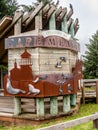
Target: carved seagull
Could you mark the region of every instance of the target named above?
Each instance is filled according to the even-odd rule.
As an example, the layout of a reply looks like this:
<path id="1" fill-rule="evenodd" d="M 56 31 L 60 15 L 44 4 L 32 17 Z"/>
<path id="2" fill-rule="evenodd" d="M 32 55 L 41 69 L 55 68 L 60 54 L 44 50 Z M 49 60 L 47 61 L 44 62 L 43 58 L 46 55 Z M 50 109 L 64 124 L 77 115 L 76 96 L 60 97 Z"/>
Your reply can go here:
<path id="1" fill-rule="evenodd" d="M 11 82 L 8 76 L 7 81 L 6 88 L 8 93 L 11 94 L 17 94 L 21 93 L 25 94 L 26 92 L 23 90 L 17 88 L 13 88 L 12 84 L 11 86 Z"/>
<path id="2" fill-rule="evenodd" d="M 28 84 L 29 90 L 28 95 L 31 94 L 38 95 L 40 92 L 40 90 L 35 88 L 32 84 Z"/>

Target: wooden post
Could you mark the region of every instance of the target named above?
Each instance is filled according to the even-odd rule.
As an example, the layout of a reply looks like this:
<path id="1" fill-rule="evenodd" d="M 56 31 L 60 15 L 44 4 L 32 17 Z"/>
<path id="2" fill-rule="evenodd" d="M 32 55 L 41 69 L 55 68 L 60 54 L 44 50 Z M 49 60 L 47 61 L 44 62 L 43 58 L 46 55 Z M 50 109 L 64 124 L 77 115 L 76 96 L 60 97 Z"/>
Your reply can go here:
<path id="1" fill-rule="evenodd" d="M 14 97 L 14 115 L 19 115 L 21 112 L 21 98 L 19 97 Z M 16 23 L 14 27 L 14 35 L 17 35 L 21 33 L 21 17 Z M 22 14 L 22 12 L 15 12 L 15 14 L 14 18 L 18 15 Z"/>
<path id="2" fill-rule="evenodd" d="M 96 104 L 98 104 L 98 81 L 96 81 Z"/>
<path id="3" fill-rule="evenodd" d="M 53 13 L 49 21 L 49 29 L 51 30 L 55 30 L 56 28 L 55 17 L 55 13 Z"/>
<path id="4" fill-rule="evenodd" d="M 41 30 L 42 28 L 42 11 L 38 12 L 40 13 L 35 17 L 35 30 Z"/>
<path id="5" fill-rule="evenodd" d="M 63 112 L 69 112 L 70 110 L 70 95 L 64 95 L 63 98 Z"/>
<path id="6" fill-rule="evenodd" d="M 82 99 L 84 105 L 85 103 L 85 86 L 83 82 L 82 94 Z"/>
<path id="7" fill-rule="evenodd" d="M 36 107 L 37 113 L 37 117 L 41 117 L 45 115 L 44 106 L 44 98 L 36 98 Z"/>
<path id="8" fill-rule="evenodd" d="M 70 104 L 71 106 L 75 106 L 76 104 L 76 94 L 71 94 L 70 97 Z"/>
<path id="9" fill-rule="evenodd" d="M 64 16 L 63 20 L 61 26 L 62 24 L 62 31 L 66 33 L 68 33 L 68 28 L 66 16 Z"/>
<path id="10" fill-rule="evenodd" d="M 98 128 L 98 119 L 94 119 L 96 120 L 93 120 L 93 125 L 94 129 Z"/>
<path id="11" fill-rule="evenodd" d="M 50 97 L 50 114 L 53 115 L 53 116 L 58 114 L 58 102 L 57 97 Z"/>
<path id="12" fill-rule="evenodd" d="M 74 23 L 72 22 L 70 29 L 69 34 L 71 34 L 71 37 L 74 38 Z"/>
<path id="13" fill-rule="evenodd" d="M 19 115 L 21 112 L 21 98 L 19 97 L 14 97 L 14 115 Z"/>
<path id="14" fill-rule="evenodd" d="M 50 97 L 50 114 L 53 115 L 53 116 L 58 114 L 58 104 L 57 97 Z M 55 18 L 55 13 L 53 13 L 49 21 L 49 29 L 51 30 L 55 30 L 56 29 Z"/>

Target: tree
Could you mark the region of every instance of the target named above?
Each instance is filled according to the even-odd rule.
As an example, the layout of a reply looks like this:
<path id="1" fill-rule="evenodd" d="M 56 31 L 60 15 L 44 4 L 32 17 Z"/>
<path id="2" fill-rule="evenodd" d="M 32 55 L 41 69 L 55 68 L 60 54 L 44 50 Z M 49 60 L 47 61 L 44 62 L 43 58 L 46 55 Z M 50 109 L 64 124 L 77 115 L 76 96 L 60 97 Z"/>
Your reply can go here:
<path id="1" fill-rule="evenodd" d="M 38 2 L 32 4 L 39 4 L 41 1 L 45 4 L 49 3 L 53 4 L 54 2 L 54 0 L 35 0 Z M 57 0 L 55 5 L 58 6 L 59 4 L 59 0 Z"/>
<path id="2" fill-rule="evenodd" d="M 0 19 L 6 15 L 8 15 L 13 16 L 13 15 L 17 8 L 18 4 L 16 0 L 0 0 Z"/>
<path id="3" fill-rule="evenodd" d="M 83 75 L 84 73 L 84 78 L 92 79 L 90 78 L 94 79 L 92 78 L 98 78 L 98 32 L 97 30 L 96 34 L 92 35 L 92 37 L 89 41 L 89 44 L 86 45 L 87 49 L 87 51 L 86 51 L 84 56 L 83 57 L 84 68 Z"/>

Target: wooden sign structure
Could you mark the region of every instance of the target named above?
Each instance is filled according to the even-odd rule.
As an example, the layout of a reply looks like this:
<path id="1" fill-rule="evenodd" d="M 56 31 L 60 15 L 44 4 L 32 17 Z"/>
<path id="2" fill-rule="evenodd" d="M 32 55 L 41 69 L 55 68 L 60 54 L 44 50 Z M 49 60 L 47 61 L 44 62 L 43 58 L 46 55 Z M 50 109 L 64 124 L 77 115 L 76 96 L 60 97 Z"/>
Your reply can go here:
<path id="1" fill-rule="evenodd" d="M 63 96 L 63 112 L 70 112 L 70 105 L 76 105 L 76 96 L 77 92 L 81 89 L 80 82 L 82 78 L 82 61 L 78 59 L 78 53 L 80 50 L 80 46 L 78 42 L 74 38 L 76 34 L 79 27 L 77 18 L 75 21 L 72 19 L 73 9 L 71 4 L 69 13 L 66 8 L 59 7 L 58 9 L 54 4 L 49 4 L 45 5 L 41 2 L 35 9 L 26 15 L 20 12 L 16 12 L 12 23 L 10 27 L 14 27 L 14 35 L 9 37 L 5 41 L 5 48 L 8 49 L 8 75 L 5 76 L 4 81 L 4 96 L 15 96 L 15 110 L 14 114 L 17 115 L 21 113 L 19 105 L 21 101 L 20 98 L 23 97 L 31 97 L 36 99 L 36 104 L 37 116 L 45 116 L 44 105 L 44 98 L 50 98 L 50 111 L 51 115 L 57 115 L 58 111 L 57 100 L 58 96 Z M 19 16 L 16 22 L 15 20 L 16 16 Z M 9 30 L 9 28 L 4 32 Z"/>

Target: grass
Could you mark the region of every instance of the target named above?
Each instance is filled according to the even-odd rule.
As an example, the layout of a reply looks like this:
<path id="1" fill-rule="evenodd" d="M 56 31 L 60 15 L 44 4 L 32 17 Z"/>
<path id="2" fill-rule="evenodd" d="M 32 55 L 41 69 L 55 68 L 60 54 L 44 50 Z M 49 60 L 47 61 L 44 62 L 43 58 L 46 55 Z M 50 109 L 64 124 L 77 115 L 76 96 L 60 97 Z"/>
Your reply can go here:
<path id="1" fill-rule="evenodd" d="M 41 125 L 35 126 L 22 126 L 24 127 L 20 126 L 22 127 L 17 126 L 15 127 L 16 126 L 9 127 L 5 126 L 7 127 L 0 126 L 0 130 L 35 130 L 39 128 L 45 127 L 59 123 L 64 122 L 70 120 L 76 119 L 84 116 L 90 115 L 94 113 L 98 112 L 98 104 L 94 104 L 88 103 L 90 104 L 81 105 L 79 112 L 75 115 L 71 116 L 68 116 L 57 119 L 53 119 L 49 121 L 46 122 L 48 123 L 42 123 Z M 75 126 L 76 127 L 69 128 L 66 130 L 93 130 L 93 125 L 91 120 L 90 122 L 83 124 Z"/>

